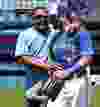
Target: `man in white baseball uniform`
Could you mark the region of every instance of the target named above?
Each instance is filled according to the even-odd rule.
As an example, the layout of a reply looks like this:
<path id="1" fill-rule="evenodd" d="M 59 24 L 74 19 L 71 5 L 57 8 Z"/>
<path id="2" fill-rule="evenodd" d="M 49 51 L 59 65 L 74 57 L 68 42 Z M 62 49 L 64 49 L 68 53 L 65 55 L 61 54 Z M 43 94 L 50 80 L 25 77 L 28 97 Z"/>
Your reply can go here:
<path id="1" fill-rule="evenodd" d="M 80 23 L 78 19 L 79 18 L 72 17 L 74 18 L 73 21 L 74 24 L 70 24 L 69 28 L 68 28 L 68 23 L 64 22 L 65 26 L 65 34 L 64 34 L 58 38 L 56 40 L 54 44 L 55 44 L 52 49 L 54 53 L 56 53 L 55 55 L 57 63 L 64 64 L 64 70 L 58 70 L 53 73 L 53 79 L 60 79 L 60 80 L 65 78 L 63 86 L 59 93 L 54 101 L 50 100 L 48 102 L 47 107 L 53 107 L 51 106 L 60 107 L 78 107 L 77 103 L 78 97 L 79 99 L 80 92 L 82 92 L 82 88 L 85 92 L 80 98 L 80 105 L 79 107 L 87 107 L 88 102 L 87 101 L 87 85 L 86 70 L 84 70 L 85 66 L 90 63 L 91 63 L 92 59 L 92 57 L 95 53 L 95 49 L 93 46 L 92 36 L 90 32 L 82 31 L 84 32 L 67 32 L 68 30 L 69 29 L 73 29 L 73 27 L 75 27 L 79 28 Z M 73 63 L 74 59 L 76 61 Z M 65 62 L 67 63 L 62 63 Z M 51 71 L 50 69 L 49 72 Z M 55 91 L 54 94 L 56 91 L 55 89 Z M 65 18 L 66 20 L 66 17 Z"/>

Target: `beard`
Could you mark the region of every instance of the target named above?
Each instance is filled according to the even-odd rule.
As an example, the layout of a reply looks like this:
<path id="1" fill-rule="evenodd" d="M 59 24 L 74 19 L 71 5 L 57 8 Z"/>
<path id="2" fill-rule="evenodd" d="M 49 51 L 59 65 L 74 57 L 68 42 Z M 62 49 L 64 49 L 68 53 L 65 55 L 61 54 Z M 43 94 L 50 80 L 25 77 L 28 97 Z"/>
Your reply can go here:
<path id="1" fill-rule="evenodd" d="M 36 16 L 37 17 L 33 17 L 33 25 L 36 30 L 40 32 L 47 32 L 49 28 L 48 27 L 48 17 Z"/>
<path id="2" fill-rule="evenodd" d="M 49 29 L 48 24 L 36 23 L 38 24 L 33 24 L 34 27 L 37 31 L 42 32 L 48 32 Z"/>

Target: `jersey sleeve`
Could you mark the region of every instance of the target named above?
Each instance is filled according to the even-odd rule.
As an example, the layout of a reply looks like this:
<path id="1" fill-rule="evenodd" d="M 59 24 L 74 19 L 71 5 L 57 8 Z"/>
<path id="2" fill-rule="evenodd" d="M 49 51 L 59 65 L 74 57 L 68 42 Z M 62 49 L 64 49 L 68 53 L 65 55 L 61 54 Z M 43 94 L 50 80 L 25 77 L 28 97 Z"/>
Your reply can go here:
<path id="1" fill-rule="evenodd" d="M 94 55 L 95 53 L 95 49 L 96 51 L 95 46 L 95 40 L 93 38 L 93 34 L 89 32 L 80 32 L 80 54 L 83 55 Z M 94 35 L 95 35 L 95 34 L 94 33 Z"/>
<path id="2" fill-rule="evenodd" d="M 16 45 L 15 56 L 29 55 L 28 45 L 26 43 L 26 39 L 27 39 L 25 35 L 24 36 L 24 32 L 21 32 L 19 35 L 18 39 L 17 40 Z"/>

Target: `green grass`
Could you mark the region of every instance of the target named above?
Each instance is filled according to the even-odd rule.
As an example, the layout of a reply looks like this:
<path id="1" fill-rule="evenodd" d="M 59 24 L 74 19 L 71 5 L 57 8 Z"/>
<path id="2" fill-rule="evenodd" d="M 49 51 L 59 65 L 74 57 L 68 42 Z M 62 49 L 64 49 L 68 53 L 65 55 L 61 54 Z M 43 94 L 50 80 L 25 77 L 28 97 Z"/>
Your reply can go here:
<path id="1" fill-rule="evenodd" d="M 16 88 L 17 89 L 0 89 L 0 107 L 25 107 L 24 102 L 24 89 L 22 88 L 21 87 L 17 81 Z M 96 89 L 96 95 L 92 97 L 92 105 L 89 106 L 92 107 L 100 107 L 100 86 L 97 86 Z"/>
<path id="2" fill-rule="evenodd" d="M 96 89 L 96 95 L 92 97 L 92 105 L 89 107 L 100 107 L 100 86 L 97 86 Z"/>
<path id="3" fill-rule="evenodd" d="M 24 102 L 24 90 L 25 89 L 21 88 L 22 87 L 17 84 L 16 87 L 16 89 L 0 89 L 0 107 L 25 107 Z"/>

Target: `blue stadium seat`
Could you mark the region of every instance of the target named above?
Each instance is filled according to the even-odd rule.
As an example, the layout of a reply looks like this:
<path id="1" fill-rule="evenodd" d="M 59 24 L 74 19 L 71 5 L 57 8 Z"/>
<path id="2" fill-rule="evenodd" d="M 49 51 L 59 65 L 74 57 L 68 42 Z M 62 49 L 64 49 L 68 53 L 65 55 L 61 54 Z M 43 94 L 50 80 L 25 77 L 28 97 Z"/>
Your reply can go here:
<path id="1" fill-rule="evenodd" d="M 0 89 L 3 88 L 5 89 L 10 88 L 16 88 L 17 84 L 17 81 L 20 82 L 20 87 L 25 88 L 25 78 L 26 80 L 25 76 L 26 72 L 25 70 L 25 66 L 24 65 L 12 64 L 0 64 Z"/>
<path id="2" fill-rule="evenodd" d="M 0 64 L 0 77 L 1 75 L 4 76 L 12 76 L 10 75 L 15 76 L 22 76 L 20 75 L 25 76 L 26 72 L 25 71 L 26 69 L 24 65 L 22 64 Z"/>
<path id="3" fill-rule="evenodd" d="M 4 28 L 5 27 L 9 29 L 12 28 L 17 29 L 15 28 L 20 28 L 18 29 L 22 28 L 26 28 L 32 26 L 32 17 L 30 16 L 25 16 L 19 15 L 21 16 L 16 16 L 16 10 L 14 9 L 10 9 L 12 10 L 0 10 L 0 23 L 3 23 L 1 24 L 3 25 L 0 24 L 0 28 Z"/>
<path id="4" fill-rule="evenodd" d="M 2 10 L 1 8 L 0 13 L 0 38 L 1 36 L 3 37 L 4 35 L 4 39 L 5 38 L 9 37 L 15 39 L 15 42 L 20 32 L 27 28 L 32 27 L 32 20 L 31 16 L 21 16 L 23 15 L 19 16 L 16 16 L 16 10 L 14 9 L 6 10 Z M 15 62 L 15 58 L 14 54 L 16 46 L 16 42 L 14 43 L 8 44 L 5 42 L 2 43 L 4 44 L 0 43 L 0 63 L 13 63 Z M 1 50 L 4 49 L 5 49 L 6 53 Z M 10 50 L 11 51 L 8 51 L 8 47 Z"/>

